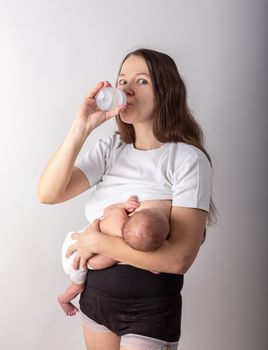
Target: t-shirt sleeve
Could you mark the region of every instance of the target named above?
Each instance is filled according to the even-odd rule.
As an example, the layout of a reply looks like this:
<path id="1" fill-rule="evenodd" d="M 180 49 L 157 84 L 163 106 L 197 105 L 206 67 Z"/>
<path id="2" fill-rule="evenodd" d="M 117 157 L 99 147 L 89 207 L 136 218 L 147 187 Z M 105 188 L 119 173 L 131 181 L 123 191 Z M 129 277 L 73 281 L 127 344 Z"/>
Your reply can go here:
<path id="1" fill-rule="evenodd" d="M 75 166 L 79 168 L 85 175 L 90 183 L 90 187 L 92 187 L 98 183 L 99 183 L 106 169 L 108 159 L 109 159 L 113 145 L 114 136 L 112 136 L 107 138 L 99 140 L 92 146 L 90 148 L 77 162 L 76 160 Z"/>
<path id="2" fill-rule="evenodd" d="M 207 158 L 204 153 L 200 151 L 200 153 L 192 150 L 177 168 L 175 168 L 173 180 L 173 196 L 172 205 L 185 207 L 198 208 L 208 211 L 212 189 L 212 168 Z"/>

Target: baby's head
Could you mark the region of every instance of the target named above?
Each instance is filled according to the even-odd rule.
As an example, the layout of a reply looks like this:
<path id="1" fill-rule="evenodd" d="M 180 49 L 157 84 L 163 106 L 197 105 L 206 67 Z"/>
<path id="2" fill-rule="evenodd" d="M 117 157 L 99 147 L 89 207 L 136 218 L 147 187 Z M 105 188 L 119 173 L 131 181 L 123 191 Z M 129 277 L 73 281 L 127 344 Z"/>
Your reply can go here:
<path id="1" fill-rule="evenodd" d="M 151 251 L 157 249 L 164 241 L 167 237 L 169 232 L 169 222 L 165 215 L 161 211 L 157 209 L 144 209 L 134 213 L 130 218 L 126 224 L 123 229 L 123 237 L 126 243 L 134 249 L 141 251 Z"/>

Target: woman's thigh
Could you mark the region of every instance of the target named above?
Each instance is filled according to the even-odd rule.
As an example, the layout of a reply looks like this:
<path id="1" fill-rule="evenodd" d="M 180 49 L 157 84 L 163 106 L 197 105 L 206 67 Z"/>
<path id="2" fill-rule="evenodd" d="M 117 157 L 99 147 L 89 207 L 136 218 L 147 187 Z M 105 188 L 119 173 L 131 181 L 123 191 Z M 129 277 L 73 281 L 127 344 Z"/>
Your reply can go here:
<path id="1" fill-rule="evenodd" d="M 154 338 L 149 337 L 136 334 L 129 334 L 121 336 L 120 350 L 177 350 L 178 346 L 178 341 L 174 342 L 168 342 Z"/>
<path id="2" fill-rule="evenodd" d="M 85 325 L 83 325 L 83 330 L 84 338 L 87 350 L 119 350 L 120 348 L 120 337 L 118 336 L 112 332 L 102 332 L 94 331 Z"/>

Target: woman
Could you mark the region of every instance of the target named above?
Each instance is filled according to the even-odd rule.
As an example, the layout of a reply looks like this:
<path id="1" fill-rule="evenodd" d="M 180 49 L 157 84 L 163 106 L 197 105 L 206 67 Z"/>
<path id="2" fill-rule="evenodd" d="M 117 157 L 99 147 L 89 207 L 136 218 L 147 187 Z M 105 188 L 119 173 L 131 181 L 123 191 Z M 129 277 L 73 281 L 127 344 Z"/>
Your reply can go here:
<path id="1" fill-rule="evenodd" d="M 89 272 L 86 287 L 80 299 L 80 306 L 83 318 L 83 329 L 87 350 L 104 350 L 177 349 L 180 333 L 181 309 L 181 297 L 180 293 L 183 283 L 183 277 L 194 261 L 204 237 L 206 222 L 211 220 L 214 211 L 211 196 L 211 185 L 212 171 L 209 157 L 202 145 L 202 131 L 188 109 L 186 99 L 186 89 L 173 60 L 165 54 L 147 49 L 139 49 L 127 55 L 120 68 L 116 87 L 126 92 L 127 104 L 107 113 L 97 110 L 95 96 L 102 87 L 110 86 L 109 82 L 100 82 L 83 101 L 72 126 L 63 144 L 51 159 L 41 178 L 39 186 L 39 200 L 44 203 L 57 203 L 65 201 L 97 185 L 89 197 L 86 207 L 87 217 L 91 223 L 95 217 L 101 217 L 101 210 L 107 205 L 133 194 L 138 195 L 140 200 L 172 200 L 172 207 L 170 217 L 170 233 L 168 239 L 154 252 L 140 252 L 129 247 L 121 238 L 109 236 L 100 232 L 98 219 L 82 234 L 73 234 L 76 243 L 68 250 L 68 255 L 77 252 L 74 262 L 75 268 L 85 268 L 87 260 L 94 254 L 100 254 L 122 262 L 108 269 Z M 93 130 L 116 114 L 119 132 L 97 142 L 80 161 L 75 161 L 84 142 Z M 162 272 L 154 275 L 149 271 Z"/>

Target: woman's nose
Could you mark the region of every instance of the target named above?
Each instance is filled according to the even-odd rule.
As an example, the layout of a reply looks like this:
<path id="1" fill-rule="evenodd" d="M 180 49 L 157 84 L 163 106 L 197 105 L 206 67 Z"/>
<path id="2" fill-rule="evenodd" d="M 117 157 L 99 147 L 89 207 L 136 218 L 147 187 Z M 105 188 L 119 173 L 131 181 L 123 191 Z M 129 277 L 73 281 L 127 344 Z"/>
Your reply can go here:
<path id="1" fill-rule="evenodd" d="M 124 93 L 128 96 L 134 96 L 135 94 L 135 92 L 133 88 L 128 84 L 124 86 L 123 89 Z"/>

